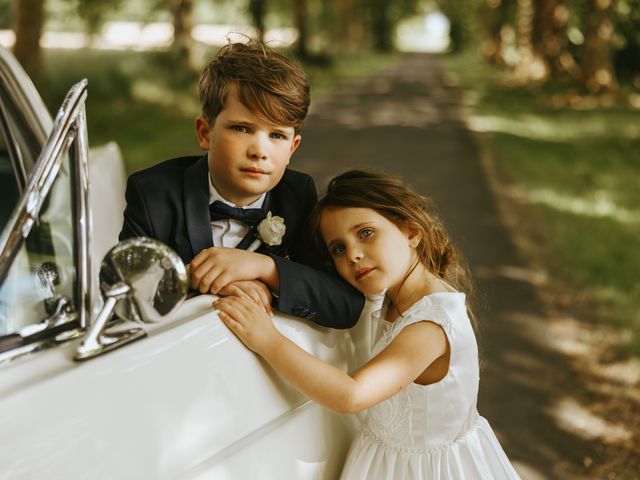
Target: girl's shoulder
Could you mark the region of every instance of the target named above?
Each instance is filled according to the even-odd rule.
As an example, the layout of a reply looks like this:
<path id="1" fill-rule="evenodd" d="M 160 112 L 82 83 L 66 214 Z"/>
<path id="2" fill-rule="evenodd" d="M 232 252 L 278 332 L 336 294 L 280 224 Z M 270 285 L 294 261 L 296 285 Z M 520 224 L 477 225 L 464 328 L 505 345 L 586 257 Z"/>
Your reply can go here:
<path id="1" fill-rule="evenodd" d="M 406 310 L 394 321 L 393 330 L 397 333 L 404 328 L 417 322 L 428 321 L 438 324 L 449 334 L 452 327 L 452 320 L 459 315 L 466 315 L 466 297 L 464 293 L 453 291 L 436 292 L 425 295 Z"/>

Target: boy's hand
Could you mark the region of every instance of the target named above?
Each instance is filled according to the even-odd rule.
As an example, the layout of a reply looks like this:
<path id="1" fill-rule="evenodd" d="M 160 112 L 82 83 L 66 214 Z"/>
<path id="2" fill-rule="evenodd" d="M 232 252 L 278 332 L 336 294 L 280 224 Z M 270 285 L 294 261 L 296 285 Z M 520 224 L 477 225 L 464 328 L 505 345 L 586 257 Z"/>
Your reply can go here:
<path id="1" fill-rule="evenodd" d="M 250 299 L 233 296 L 221 298 L 213 304 L 218 309 L 220 318 L 230 330 L 251 350 L 259 354 L 266 352 L 275 347 L 281 335 L 274 325 L 269 314 L 264 311 L 263 308 Z"/>
<path id="2" fill-rule="evenodd" d="M 269 256 L 233 248 L 226 248 L 212 247 L 202 251 L 194 257 L 189 267 L 191 287 L 205 293 L 219 294 L 222 289 L 231 283 L 242 280 L 260 280 L 276 291 L 278 286 L 274 280 L 274 273 L 277 280 L 277 270 L 274 262 Z"/>
<path id="3" fill-rule="evenodd" d="M 231 283 L 220 290 L 220 295 L 227 296 L 236 296 L 248 299 L 253 301 L 264 308 L 268 313 L 272 314 L 272 310 L 271 306 L 272 296 L 270 290 L 263 282 L 256 280 L 244 280 Z"/>

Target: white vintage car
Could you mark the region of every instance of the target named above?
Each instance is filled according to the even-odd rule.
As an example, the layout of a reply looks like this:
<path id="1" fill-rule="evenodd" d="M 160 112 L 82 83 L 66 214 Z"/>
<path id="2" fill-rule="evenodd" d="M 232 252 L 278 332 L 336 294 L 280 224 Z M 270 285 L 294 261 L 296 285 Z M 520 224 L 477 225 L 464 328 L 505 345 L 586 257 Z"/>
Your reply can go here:
<path id="1" fill-rule="evenodd" d="M 87 93 L 86 80 L 73 87 L 53 122 L 30 80 L 8 50 L 0 49 L 0 180 L 2 190 L 0 256 L 0 479 L 94 479 L 333 479 L 338 477 L 354 428 L 355 418 L 333 414 L 300 395 L 243 345 L 221 323 L 211 306 L 212 296 L 202 295 L 183 301 L 186 292 L 184 267 L 177 256 L 162 244 L 141 240 L 121 243 L 106 256 L 98 279 L 101 258 L 115 245 L 122 220 L 125 175 L 119 151 L 114 144 L 88 152 L 84 103 Z M 324 328 L 281 314 L 274 319 L 280 330 L 308 351 L 345 370 L 355 367 L 368 334 L 365 323 L 350 332 Z M 141 325 L 113 317 L 114 309 L 123 317 L 149 323 Z"/>

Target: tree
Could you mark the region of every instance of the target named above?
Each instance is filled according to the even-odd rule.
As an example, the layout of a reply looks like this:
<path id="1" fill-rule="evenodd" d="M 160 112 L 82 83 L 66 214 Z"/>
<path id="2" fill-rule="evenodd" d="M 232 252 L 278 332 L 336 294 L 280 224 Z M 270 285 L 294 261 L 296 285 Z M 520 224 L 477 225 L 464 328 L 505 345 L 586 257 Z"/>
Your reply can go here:
<path id="1" fill-rule="evenodd" d="M 497 64 L 504 64 L 505 60 L 504 56 L 503 33 L 505 27 L 510 21 L 513 8 L 513 0 L 485 0 L 481 6 L 479 18 L 481 19 L 483 33 L 482 50 L 483 57 L 490 63 Z"/>
<path id="2" fill-rule="evenodd" d="M 534 49 L 533 36 L 534 0 L 517 0 L 516 31 L 516 37 L 518 52 L 518 62 L 515 69 L 515 79 L 520 82 L 526 83 L 533 80 L 535 81 L 539 80 L 546 79 L 549 73 L 545 64 L 538 52 Z"/>
<path id="3" fill-rule="evenodd" d="M 450 42 L 449 49 L 453 52 L 460 52 L 472 47 L 477 44 L 478 30 L 477 0 L 436 0 L 439 7 L 442 12 L 449 20 L 449 32 Z"/>
<path id="4" fill-rule="evenodd" d="M 16 0 L 15 6 L 16 10 L 14 31 L 16 39 L 13 49 L 13 53 L 26 71 L 34 79 L 38 79 L 41 74 L 41 54 L 40 41 L 44 20 L 44 0 Z"/>
<path id="5" fill-rule="evenodd" d="M 110 10 L 117 9 L 120 5 L 122 0 L 111 0 L 107 1 L 101 0 L 77 0 L 77 12 L 81 19 L 85 22 L 87 30 L 90 35 L 97 33 L 103 22 L 105 14 Z"/>
<path id="6" fill-rule="evenodd" d="M 373 37 L 373 46 L 376 51 L 383 52 L 387 52 L 393 50 L 393 39 L 394 27 L 391 15 L 391 8 L 392 4 L 386 0 L 370 0 L 370 11 L 372 26 L 371 32 Z"/>
<path id="7" fill-rule="evenodd" d="M 351 51 L 361 47 L 364 40 L 363 23 L 361 4 L 356 0 L 337 0 L 337 7 L 338 19 L 337 17 L 339 39 L 341 39 L 340 46 L 343 50 Z"/>
<path id="8" fill-rule="evenodd" d="M 612 0 L 589 0 L 585 31 L 582 62 L 582 83 L 586 90 L 591 94 L 597 95 L 615 91 L 617 87 L 617 82 L 612 59 L 612 43 L 615 31 L 614 25 L 611 17 L 612 13 Z"/>
<path id="9" fill-rule="evenodd" d="M 306 0 L 293 0 L 293 9 L 294 23 L 298 32 L 298 39 L 296 43 L 296 53 L 300 59 L 309 59 L 307 22 L 308 6 Z"/>
<path id="10" fill-rule="evenodd" d="M 193 42 L 191 34 L 192 24 L 193 0 L 168 0 L 168 6 L 173 18 L 174 33 L 173 38 L 172 49 L 180 59 L 189 61 Z"/>
<path id="11" fill-rule="evenodd" d="M 541 59 L 547 72 L 553 77 L 557 77 L 567 72 L 575 70 L 575 62 L 567 50 L 568 41 L 567 32 L 567 27 L 570 15 L 569 10 L 564 0 L 537 0 L 533 23 L 533 47 L 537 57 Z"/>
<path id="12" fill-rule="evenodd" d="M 258 39 L 262 41 L 264 37 L 265 27 L 264 19 L 266 11 L 266 4 L 265 0 L 249 0 L 249 12 L 252 19 L 253 24 L 257 32 Z"/>

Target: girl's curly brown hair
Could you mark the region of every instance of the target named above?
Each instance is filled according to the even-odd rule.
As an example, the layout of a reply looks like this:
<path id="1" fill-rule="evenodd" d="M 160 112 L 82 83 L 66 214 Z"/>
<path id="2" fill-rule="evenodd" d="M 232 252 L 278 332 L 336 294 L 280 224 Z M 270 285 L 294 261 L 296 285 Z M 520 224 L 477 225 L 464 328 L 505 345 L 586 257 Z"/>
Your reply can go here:
<path id="1" fill-rule="evenodd" d="M 418 194 L 402 179 L 385 174 L 361 170 L 350 170 L 333 178 L 328 185 L 326 194 L 317 204 L 310 218 L 310 224 L 315 245 L 328 262 L 330 258 L 320 230 L 320 221 L 322 213 L 327 209 L 350 208 L 365 208 L 372 209 L 399 227 L 418 232 L 421 238 L 416 248 L 419 260 L 430 272 L 457 290 L 465 292 L 468 298 L 472 292 L 472 285 L 468 271 L 460 255 L 452 243 L 449 235 L 438 216 L 434 202 L 428 197 Z"/>

